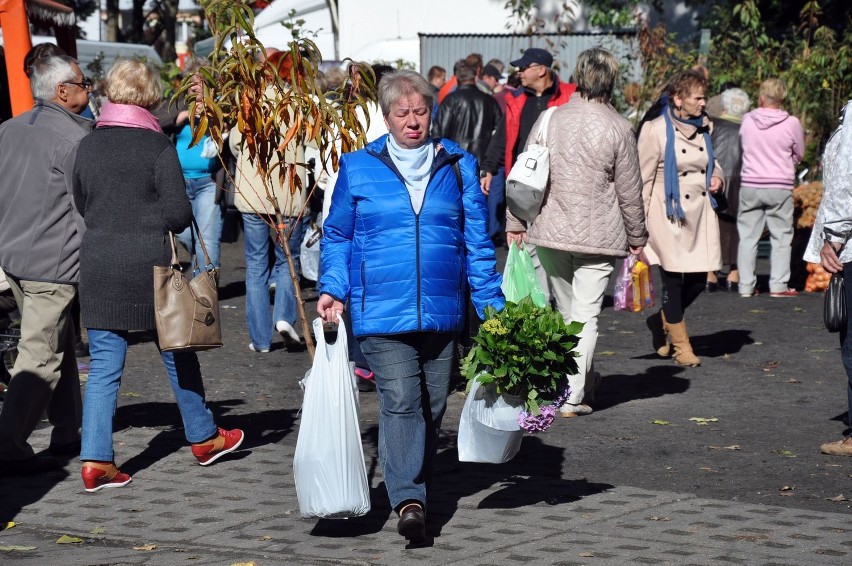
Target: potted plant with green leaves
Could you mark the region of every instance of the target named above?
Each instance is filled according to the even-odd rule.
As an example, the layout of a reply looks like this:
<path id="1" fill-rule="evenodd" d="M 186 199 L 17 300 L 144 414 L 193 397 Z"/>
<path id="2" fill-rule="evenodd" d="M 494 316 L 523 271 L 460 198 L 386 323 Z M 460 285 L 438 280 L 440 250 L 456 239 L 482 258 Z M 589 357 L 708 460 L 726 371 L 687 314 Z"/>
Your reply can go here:
<path id="1" fill-rule="evenodd" d="M 484 432 L 492 437 L 505 436 L 509 446 L 518 445 L 523 432 L 538 432 L 546 430 L 552 423 L 556 412 L 568 397 L 568 375 L 578 372 L 575 350 L 583 324 L 578 322 L 566 324 L 559 312 L 547 307 L 537 307 L 529 296 L 516 303 L 507 302 L 503 310 L 498 311 L 492 307 L 486 308 L 485 319 L 474 339 L 474 345 L 462 362 L 462 373 L 470 382 L 469 403 L 466 403 L 462 420 L 471 419 L 474 428 L 496 422 L 489 413 L 496 407 L 503 411 L 507 406 L 512 408 L 515 420 L 514 427 L 507 426 L 505 417 L 499 417 L 502 423 L 495 425 L 503 432 L 512 434 L 500 435 Z M 462 449 L 461 444 L 467 441 L 460 430 L 460 458 Z M 504 453 L 502 461 L 514 456 Z M 478 401 L 481 407 L 471 408 Z"/>

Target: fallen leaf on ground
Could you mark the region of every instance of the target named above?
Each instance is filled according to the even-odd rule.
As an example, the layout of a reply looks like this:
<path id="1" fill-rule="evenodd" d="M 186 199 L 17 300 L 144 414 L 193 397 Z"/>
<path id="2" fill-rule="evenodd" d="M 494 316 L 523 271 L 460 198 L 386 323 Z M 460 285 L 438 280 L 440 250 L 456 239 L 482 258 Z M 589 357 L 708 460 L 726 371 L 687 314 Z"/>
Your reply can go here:
<path id="1" fill-rule="evenodd" d="M 140 546 L 134 547 L 133 546 L 133 550 L 140 551 L 151 551 L 155 549 L 157 545 L 153 544 L 148 544 Z"/>
<path id="2" fill-rule="evenodd" d="M 595 557 L 595 554 L 591 552 L 582 552 L 578 554 L 581 557 Z"/>
<path id="3" fill-rule="evenodd" d="M 272 540 L 272 537 L 269 535 L 264 535 L 258 538 L 260 539 L 257 540 L 267 541 Z"/>
<path id="4" fill-rule="evenodd" d="M 775 453 L 776 453 L 783 456 L 793 458 L 797 457 L 797 454 L 789 450 L 776 450 Z"/>
<path id="5" fill-rule="evenodd" d="M 718 422 L 718 418 L 713 417 L 713 418 L 692 417 L 688 419 L 694 422 L 699 425 L 707 425 L 713 422 Z"/>
<path id="6" fill-rule="evenodd" d="M 847 498 L 842 494 L 841 494 L 837 496 L 832 498 L 827 498 L 827 500 L 837 502 L 851 501 Z"/>
<path id="7" fill-rule="evenodd" d="M 137 393 L 133 392 L 128 392 L 120 394 L 125 397 L 141 397 L 141 395 Z"/>
<path id="8" fill-rule="evenodd" d="M 251 561 L 252 562 L 238 563 L 234 563 L 230 565 L 232 566 L 255 566 L 255 562 Z"/>
<path id="9" fill-rule="evenodd" d="M 791 491 L 795 489 L 795 486 L 791 487 L 786 485 L 779 489 L 781 490 L 778 491 Z"/>
<path id="10" fill-rule="evenodd" d="M 760 314 L 768 312 L 764 309 L 751 309 L 747 312 L 755 314 Z"/>
<path id="11" fill-rule="evenodd" d="M 800 307 L 794 307 L 793 310 L 793 312 L 804 312 L 804 309 Z"/>
<path id="12" fill-rule="evenodd" d="M 9 529 L 15 527 L 15 523 L 11 521 L 10 521 L 6 523 L 1 530 L 4 530 Z"/>
<path id="13" fill-rule="evenodd" d="M 667 522 L 671 520 L 670 517 L 660 516 L 652 516 L 647 519 L 654 521 L 660 521 Z"/>
<path id="14" fill-rule="evenodd" d="M 0 546 L 0 551 L 5 552 L 30 551 L 38 549 L 34 546 L 16 546 Z"/>
<path id="15" fill-rule="evenodd" d="M 718 446 L 709 446 L 707 447 L 711 449 L 722 450 L 730 450 L 734 451 L 741 450 L 741 447 L 738 445 L 733 445 L 729 446 L 722 447 Z"/>
<path id="16" fill-rule="evenodd" d="M 61 535 L 55 542 L 58 544 L 80 544 L 84 542 L 84 540 L 80 538 L 67 535 Z"/>
<path id="17" fill-rule="evenodd" d="M 600 351 L 602 352 L 598 352 L 594 355 L 599 356 L 611 356 L 615 355 L 615 352 L 613 351 Z"/>
<path id="18" fill-rule="evenodd" d="M 671 426 L 673 424 L 668 421 L 663 420 L 659 419 L 654 419 L 656 420 L 651 421 L 650 420 L 651 424 L 660 425 L 667 425 Z"/>
<path id="19" fill-rule="evenodd" d="M 717 470 L 714 469 L 709 467 L 701 467 L 700 470 L 704 471 L 717 473 Z"/>
<path id="20" fill-rule="evenodd" d="M 90 531 L 90 534 L 101 534 L 105 532 L 105 528 L 101 526 L 99 526 Z"/>
<path id="21" fill-rule="evenodd" d="M 798 384 L 802 382 L 798 380 L 793 378 L 791 378 L 786 382 L 789 383 L 794 384 Z"/>

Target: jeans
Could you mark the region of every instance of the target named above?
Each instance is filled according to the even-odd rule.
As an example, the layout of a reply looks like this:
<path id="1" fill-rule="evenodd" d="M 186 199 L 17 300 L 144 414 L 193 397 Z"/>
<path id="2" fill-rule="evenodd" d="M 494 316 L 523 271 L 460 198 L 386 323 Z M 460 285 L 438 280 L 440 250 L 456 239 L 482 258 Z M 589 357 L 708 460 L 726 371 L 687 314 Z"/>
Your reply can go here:
<path id="1" fill-rule="evenodd" d="M 78 441 L 81 416 L 80 382 L 74 350 L 74 338 L 73 325 L 70 318 L 71 306 L 76 296 L 76 286 L 24 280 L 6 276 L 21 313 L 21 337 L 18 344 L 18 355 L 11 373 L 12 377 L 0 413 L 0 460 L 19 460 L 31 457 L 35 454 L 28 440 L 45 413 L 53 428 L 50 442 L 55 445 L 72 443 Z"/>
<path id="2" fill-rule="evenodd" d="M 488 237 L 493 238 L 505 231 L 506 206 L 505 201 L 505 182 L 506 178 L 505 169 L 501 167 L 498 171 L 496 175 L 493 175 L 492 180 L 487 198 L 487 204 L 489 213 L 488 226 Z"/>
<path id="3" fill-rule="evenodd" d="M 114 417 L 116 410 L 117 396 L 126 359 L 128 332 L 94 329 L 88 328 L 90 355 L 90 370 L 83 403 L 83 420 L 81 460 L 114 462 L 114 455 L 112 438 Z M 160 352 L 181 415 L 187 441 L 191 443 L 203 442 L 218 433 L 212 413 L 206 404 L 201 372 L 197 356 L 194 352 L 184 353 Z"/>
<path id="4" fill-rule="evenodd" d="M 741 186 L 737 226 L 740 242 L 738 248 L 737 259 L 740 276 L 739 290 L 740 294 L 752 294 L 756 284 L 755 268 L 758 243 L 765 224 L 769 231 L 771 244 L 770 292 L 783 292 L 787 290 L 791 273 L 790 266 L 794 208 L 791 190 L 759 188 Z"/>
<path id="5" fill-rule="evenodd" d="M 578 368 L 577 374 L 568 376 L 570 391 L 568 403 L 574 405 L 582 403 L 584 399 L 594 399 L 593 357 L 598 337 L 598 319 L 606 290 L 615 266 L 615 257 L 570 252 L 537 246 L 537 252 L 543 268 L 547 275 L 556 305 L 566 324 L 576 321 L 584 323 L 584 328 L 580 333 L 576 360 Z"/>
<path id="6" fill-rule="evenodd" d="M 297 315 L 297 306 L 294 288 L 285 254 L 275 240 L 268 221 L 274 225 L 274 218 L 260 216 L 254 213 L 243 213 L 243 223 L 246 266 L 246 320 L 250 339 L 257 350 L 270 348 L 274 323 L 282 320 L 294 325 Z M 298 265 L 299 252 L 303 235 L 304 222 L 297 222 L 289 239 L 294 262 Z M 275 282 L 275 296 L 272 314 L 269 308 L 269 284 Z M 270 265 L 270 253 L 274 253 L 274 263 Z M 284 222 L 296 222 L 293 217 Z"/>
<path id="7" fill-rule="evenodd" d="M 392 509 L 396 510 L 401 503 L 411 500 L 426 504 L 427 484 L 431 483 L 432 462 L 437 449 L 438 433 L 446 407 L 455 342 L 454 334 L 421 332 L 390 336 L 372 336 L 359 339 L 362 350 L 375 376 L 380 405 L 379 426 L 379 458 Z"/>
<path id="8" fill-rule="evenodd" d="M 840 336 L 842 362 L 847 374 L 847 426 L 852 428 L 852 338 L 852 316 L 847 316 L 847 328 L 841 331 Z M 852 305 L 852 273 L 852 262 L 844 264 L 843 274 L 846 282 L 845 289 L 847 305 Z"/>
<path id="9" fill-rule="evenodd" d="M 220 244 L 224 220 L 224 216 L 221 206 L 215 202 L 217 187 L 214 180 L 210 177 L 191 179 L 185 178 L 187 194 L 191 202 L 193 213 L 208 252 L 212 265 L 216 268 L 220 268 Z M 177 235 L 177 239 L 190 251 L 190 255 L 197 257 L 200 265 L 204 263 L 204 255 L 199 242 L 194 241 L 191 229 L 187 229 Z"/>

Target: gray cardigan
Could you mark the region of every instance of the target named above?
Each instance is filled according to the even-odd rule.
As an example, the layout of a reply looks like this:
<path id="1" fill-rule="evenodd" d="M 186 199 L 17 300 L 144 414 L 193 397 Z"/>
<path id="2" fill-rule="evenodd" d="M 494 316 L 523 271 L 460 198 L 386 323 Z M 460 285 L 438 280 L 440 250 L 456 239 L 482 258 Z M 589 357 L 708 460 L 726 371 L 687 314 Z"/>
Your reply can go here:
<path id="1" fill-rule="evenodd" d="M 111 330 L 151 330 L 155 328 L 153 285 L 153 266 L 169 264 L 171 253 L 166 237 L 167 231 L 180 232 L 191 223 L 192 212 L 176 150 L 167 136 L 147 129 L 121 127 L 98 128 L 80 143 L 74 174 L 74 193 L 76 204 L 87 225 L 80 254 L 80 276 L 79 293 L 84 327 Z"/>
<path id="2" fill-rule="evenodd" d="M 82 222 L 74 208 L 72 193 L 72 172 L 79 142 L 91 129 L 91 121 L 75 114 L 52 102 L 37 100 L 33 109 L 0 125 L 0 245 L 0 267 L 9 274 L 21 279 L 66 284 L 77 284 L 79 269 L 79 251 L 83 228 Z"/>

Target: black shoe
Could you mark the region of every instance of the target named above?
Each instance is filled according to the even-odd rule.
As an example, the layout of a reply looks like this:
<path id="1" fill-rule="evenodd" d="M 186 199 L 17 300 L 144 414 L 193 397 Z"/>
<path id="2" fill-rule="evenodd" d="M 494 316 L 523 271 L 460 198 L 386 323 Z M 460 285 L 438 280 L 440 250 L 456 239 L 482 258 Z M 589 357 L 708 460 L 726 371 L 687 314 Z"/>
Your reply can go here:
<path id="1" fill-rule="evenodd" d="M 418 503 L 409 503 L 402 507 L 397 527 L 398 533 L 403 536 L 412 543 L 420 543 L 424 541 L 426 537 L 425 524 L 425 514 L 422 506 Z"/>
<path id="2" fill-rule="evenodd" d="M 739 292 L 739 287 L 738 282 L 733 282 L 727 281 L 726 284 L 727 291 L 736 293 Z"/>
<path id="3" fill-rule="evenodd" d="M 61 444 L 55 444 L 51 443 L 48 449 L 52 455 L 63 457 L 75 457 L 79 456 L 81 449 L 81 441 L 78 440 L 73 442 Z"/>
<path id="4" fill-rule="evenodd" d="M 34 456 L 23 460 L 0 460 L 0 477 L 26 476 L 59 469 L 64 466 L 61 462 L 49 457 L 38 456 Z"/>
<path id="5" fill-rule="evenodd" d="M 716 292 L 719 290 L 719 286 L 718 282 L 707 282 L 705 288 L 707 292 L 712 293 Z"/>

